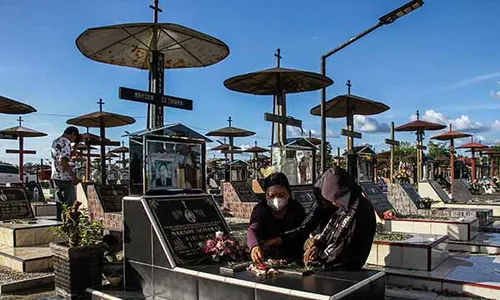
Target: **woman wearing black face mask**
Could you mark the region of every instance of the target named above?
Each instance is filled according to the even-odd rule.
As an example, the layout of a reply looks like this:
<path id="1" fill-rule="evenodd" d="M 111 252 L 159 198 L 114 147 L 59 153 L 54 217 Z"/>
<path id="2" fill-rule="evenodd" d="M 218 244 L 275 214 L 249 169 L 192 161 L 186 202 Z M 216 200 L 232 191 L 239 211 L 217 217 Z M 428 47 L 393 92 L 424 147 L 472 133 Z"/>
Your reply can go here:
<path id="1" fill-rule="evenodd" d="M 280 235 L 287 231 L 294 229 L 302 224 L 306 214 L 302 205 L 292 199 L 290 185 L 285 174 L 281 173 L 273 173 L 265 179 L 264 187 L 267 198 L 255 206 L 251 215 L 250 224 L 247 234 L 247 243 L 251 253 L 252 260 L 256 262 L 263 262 L 265 254 L 275 259 L 298 260 L 302 259 L 302 246 L 307 237 L 307 233 L 298 233 L 295 240 L 285 242 L 280 239 Z"/>
<path id="2" fill-rule="evenodd" d="M 304 263 L 308 264 L 314 261 L 318 262 L 328 270 L 335 269 L 359 269 L 363 267 L 369 255 L 375 234 L 376 224 L 374 210 L 372 205 L 367 198 L 363 196 L 361 189 L 344 169 L 337 167 L 327 170 L 315 185 L 316 202 L 312 210 L 300 227 L 286 233 L 281 236 L 282 241 L 290 241 L 306 233 L 311 233 L 319 226 L 320 232 L 305 245 Z"/>

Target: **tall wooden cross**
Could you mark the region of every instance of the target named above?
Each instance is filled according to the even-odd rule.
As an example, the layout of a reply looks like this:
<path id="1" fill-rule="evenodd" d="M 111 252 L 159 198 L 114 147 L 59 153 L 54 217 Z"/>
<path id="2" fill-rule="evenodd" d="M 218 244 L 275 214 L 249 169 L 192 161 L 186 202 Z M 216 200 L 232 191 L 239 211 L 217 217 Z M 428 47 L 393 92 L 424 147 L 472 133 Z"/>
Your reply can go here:
<path id="1" fill-rule="evenodd" d="M 277 65 L 278 69 L 280 67 L 280 63 L 282 56 L 280 54 L 281 52 L 279 47 L 274 55 L 277 59 Z"/>
<path id="2" fill-rule="evenodd" d="M 395 137 L 394 122 L 391 122 L 391 127 L 390 132 L 391 138 L 389 139 L 385 139 L 385 143 L 391 146 L 390 155 L 390 183 L 393 183 L 394 179 L 394 150 L 395 146 L 399 146 L 400 142 L 396 140 L 395 141 Z"/>
<path id="3" fill-rule="evenodd" d="M 231 128 L 232 122 L 233 121 L 230 115 L 228 119 L 229 120 L 227 120 L 229 124 L 229 128 L 230 126 Z"/>
<path id="4" fill-rule="evenodd" d="M 153 5 L 148 6 L 154 11 L 153 18 L 154 23 L 158 23 L 158 12 L 163 12 L 162 9 L 159 8 L 159 0 L 153 0 Z"/>
<path id="5" fill-rule="evenodd" d="M 24 121 L 21 116 L 16 120 L 19 122 L 19 126 L 21 126 L 23 121 Z"/>
<path id="6" fill-rule="evenodd" d="M 98 105 L 99 103 L 99 111 L 102 111 L 102 108 L 105 103 L 103 101 L 101 97 L 97 103 Z"/>

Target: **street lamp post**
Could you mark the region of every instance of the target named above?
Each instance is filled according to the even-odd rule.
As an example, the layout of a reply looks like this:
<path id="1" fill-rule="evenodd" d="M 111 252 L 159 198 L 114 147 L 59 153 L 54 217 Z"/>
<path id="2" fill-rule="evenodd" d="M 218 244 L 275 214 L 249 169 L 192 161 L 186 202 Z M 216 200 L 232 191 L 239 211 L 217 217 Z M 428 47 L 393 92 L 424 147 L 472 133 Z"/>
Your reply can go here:
<path id="1" fill-rule="evenodd" d="M 332 50 L 321 56 L 321 74 L 326 76 L 326 59 L 332 55 L 346 47 L 380 27 L 386 25 L 393 23 L 394 21 L 415 10 L 421 7 L 425 3 L 421 0 L 414 0 L 398 8 L 379 18 L 379 22 L 361 33 L 351 38 L 347 41 Z M 321 174 L 326 170 L 326 119 L 325 113 L 326 93 L 326 88 L 322 88 L 321 93 Z M 353 130 L 351 127 L 351 129 L 347 128 L 349 130 Z"/>

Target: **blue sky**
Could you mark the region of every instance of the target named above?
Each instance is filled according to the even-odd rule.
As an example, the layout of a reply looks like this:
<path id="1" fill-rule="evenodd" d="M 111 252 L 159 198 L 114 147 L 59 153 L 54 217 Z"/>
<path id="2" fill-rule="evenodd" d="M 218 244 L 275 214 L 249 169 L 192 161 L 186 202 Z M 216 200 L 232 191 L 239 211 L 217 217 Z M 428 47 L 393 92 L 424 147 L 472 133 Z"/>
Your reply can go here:
<path id="1" fill-rule="evenodd" d="M 427 120 L 454 124 L 457 130 L 473 132 L 478 138 L 489 143 L 500 142 L 500 64 L 498 32 L 498 15 L 500 0 L 427 0 L 423 7 L 389 26 L 384 26 L 328 59 L 327 73 L 336 83 L 327 90 L 328 99 L 346 92 L 345 80 L 352 80 L 352 93 L 386 103 L 392 109 L 378 116 L 356 118 L 358 130 L 363 131 L 363 140 L 356 143 L 371 143 L 378 151 L 386 147 L 381 143 L 389 134 L 383 130 L 390 121 L 400 124 L 408 121 L 417 108 Z M 263 113 L 272 111 L 272 97 L 241 94 L 227 90 L 221 83 L 230 76 L 275 66 L 274 52 L 279 46 L 283 57 L 281 66 L 319 72 L 319 56 L 375 23 L 378 17 L 407 2 L 398 0 L 377 1 L 365 0 L 337 1 L 239 1 L 161 0 L 160 5 L 164 11 L 160 16 L 160 22 L 178 23 L 221 39 L 230 47 L 230 56 L 218 64 L 206 68 L 169 70 L 165 74 L 165 93 L 195 100 L 193 111 L 165 109 L 166 122 L 181 122 L 202 133 L 226 126 L 228 115 L 234 119 L 234 126 L 255 131 L 257 136 L 235 140 L 237 145 L 252 145 L 256 139 L 261 146 L 269 145 L 271 125 L 263 120 Z M 29 161 L 39 161 L 40 157 L 48 158 L 51 141 L 61 133 L 67 119 L 97 110 L 97 99 L 104 98 L 105 110 L 133 116 L 138 120 L 136 124 L 106 131 L 111 138 L 119 140 L 124 131 L 140 130 L 145 127 L 145 105 L 117 99 L 118 86 L 146 89 L 148 73 L 144 71 L 98 63 L 85 58 L 76 48 L 75 39 L 87 28 L 123 23 L 148 22 L 152 19 L 149 0 L 97 0 L 75 1 L 1 0 L 0 35 L 2 39 L 0 50 L 0 94 L 36 106 L 38 113 L 23 116 L 24 126 L 48 133 L 49 137 L 29 139 L 25 146 L 39 153 L 25 158 Z M 287 96 L 288 114 L 303 121 L 303 128 L 319 133 L 320 119 L 309 115 L 309 109 L 319 103 L 320 91 Z M 330 120 L 328 124 L 330 142 L 336 147 L 345 148 L 345 139 L 337 137 L 345 120 Z M 17 141 L 0 140 L 0 160 L 17 163 L 17 155 L 5 154 L 5 148 L 17 148 Z M 17 116 L 0 115 L 0 128 L 15 126 Z M 396 134 L 399 140 L 414 140 L 414 134 Z"/>

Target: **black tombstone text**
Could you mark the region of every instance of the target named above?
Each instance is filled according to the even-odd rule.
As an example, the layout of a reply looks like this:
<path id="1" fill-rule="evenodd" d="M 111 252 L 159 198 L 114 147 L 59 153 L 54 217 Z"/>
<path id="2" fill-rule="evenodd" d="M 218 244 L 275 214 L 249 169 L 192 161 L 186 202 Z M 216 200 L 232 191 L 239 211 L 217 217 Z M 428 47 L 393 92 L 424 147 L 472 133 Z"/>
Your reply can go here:
<path id="1" fill-rule="evenodd" d="M 34 217 L 31 207 L 26 197 L 25 192 L 23 188 L 7 187 L 5 188 L 0 188 L 0 221 L 10 220 L 15 219 L 30 219 Z"/>
<path id="2" fill-rule="evenodd" d="M 129 192 L 127 185 L 97 185 L 95 186 L 98 198 L 103 208 L 104 212 L 122 212 L 122 201 L 123 197 L 128 196 Z"/>
<path id="3" fill-rule="evenodd" d="M 176 263 L 180 265 L 190 264 L 200 262 L 208 257 L 200 252 L 204 242 L 215 237 L 217 231 L 228 233 L 229 229 L 212 197 L 207 195 L 202 195 L 193 197 L 173 197 L 152 199 L 148 199 L 148 204 L 162 232 L 162 234 Z"/>
<path id="4" fill-rule="evenodd" d="M 382 192 L 380 188 L 375 183 L 371 182 L 364 182 L 359 184 L 363 191 L 373 205 L 378 215 L 381 216 L 387 211 L 393 208 L 388 200 L 388 199 L 386 194 Z"/>
<path id="5" fill-rule="evenodd" d="M 424 205 L 422 200 L 415 189 L 412 185 L 408 183 L 403 183 L 405 184 L 401 184 L 402 187 L 409 197 L 414 204 L 417 208 L 424 208 Z"/>
<path id="6" fill-rule="evenodd" d="M 250 183 L 249 183 L 245 181 L 233 181 L 231 183 L 239 198 L 241 202 L 259 202 L 259 199 L 255 193 L 254 193 Z"/>
<path id="7" fill-rule="evenodd" d="M 304 208 L 306 212 L 306 214 L 309 213 L 315 200 L 315 196 L 312 185 L 303 185 L 299 186 L 292 186 L 291 189 L 292 195 L 291 195 L 293 199 L 300 203 Z"/>

